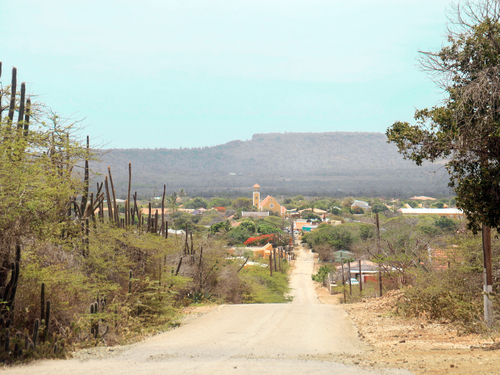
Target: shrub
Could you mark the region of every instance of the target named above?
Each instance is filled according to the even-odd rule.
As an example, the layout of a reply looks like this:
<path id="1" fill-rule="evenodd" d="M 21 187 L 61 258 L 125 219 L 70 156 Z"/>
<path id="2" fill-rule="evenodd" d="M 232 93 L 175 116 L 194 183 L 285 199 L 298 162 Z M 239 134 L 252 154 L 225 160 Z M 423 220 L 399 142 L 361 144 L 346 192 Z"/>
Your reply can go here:
<path id="1" fill-rule="evenodd" d="M 397 311 L 402 315 L 409 317 L 423 317 L 427 319 L 440 320 L 456 323 L 465 332 L 479 332 L 484 328 L 481 323 L 482 309 L 482 296 L 478 291 L 481 281 L 481 274 L 467 273 L 458 273 L 456 269 L 429 273 L 417 273 L 413 287 L 406 287 L 397 305 Z"/>

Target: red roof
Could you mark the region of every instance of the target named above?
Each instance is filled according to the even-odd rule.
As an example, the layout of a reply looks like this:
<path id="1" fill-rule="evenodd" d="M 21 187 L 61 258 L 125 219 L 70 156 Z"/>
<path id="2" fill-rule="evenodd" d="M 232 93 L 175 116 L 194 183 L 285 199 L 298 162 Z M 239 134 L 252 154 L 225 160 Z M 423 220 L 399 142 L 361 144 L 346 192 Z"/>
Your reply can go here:
<path id="1" fill-rule="evenodd" d="M 252 187 L 256 188 L 260 188 L 261 187 L 257 184 L 256 184 Z"/>

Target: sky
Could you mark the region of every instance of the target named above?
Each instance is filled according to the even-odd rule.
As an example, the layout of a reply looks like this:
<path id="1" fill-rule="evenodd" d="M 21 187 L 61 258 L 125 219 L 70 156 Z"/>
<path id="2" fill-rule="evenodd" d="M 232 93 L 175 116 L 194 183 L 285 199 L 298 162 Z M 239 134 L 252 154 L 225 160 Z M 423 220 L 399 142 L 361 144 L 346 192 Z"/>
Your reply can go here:
<path id="1" fill-rule="evenodd" d="M 451 1 L 435 0 L 275 0 L 196 0 L 119 1 L 17 0 L 0 2 L 0 59 L 3 63 L 2 85 L 9 84 L 12 65 L 18 68 L 18 82 L 26 81 L 28 91 L 63 116 L 83 121 L 81 136 L 90 135 L 92 142 L 108 148 L 184 148 L 212 146 L 238 139 L 247 141 L 256 133 L 355 131 L 383 132 L 396 121 L 412 121 L 415 109 L 434 106 L 443 98 L 443 93 L 418 66 L 418 50 L 438 51 L 445 41 L 446 13 Z"/>

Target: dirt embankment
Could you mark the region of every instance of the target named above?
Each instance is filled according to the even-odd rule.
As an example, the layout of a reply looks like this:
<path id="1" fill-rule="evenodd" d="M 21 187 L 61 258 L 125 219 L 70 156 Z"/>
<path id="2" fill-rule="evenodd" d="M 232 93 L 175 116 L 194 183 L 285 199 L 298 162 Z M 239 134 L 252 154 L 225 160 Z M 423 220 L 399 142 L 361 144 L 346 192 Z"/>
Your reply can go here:
<path id="1" fill-rule="evenodd" d="M 358 330 L 359 336 L 373 347 L 373 351 L 367 354 L 366 358 L 357 358 L 352 360 L 366 362 L 371 366 L 384 367 L 395 367 L 404 368 L 416 374 L 500 374 L 500 336 L 497 332 L 493 336 L 469 335 L 461 335 L 459 331 L 450 324 L 438 323 L 421 319 L 407 319 L 394 315 L 394 306 L 401 292 L 393 291 L 380 298 L 365 299 L 358 303 L 343 305 Z M 325 288 L 317 284 L 316 291 L 321 302 L 328 304 L 340 304 L 342 300 L 342 294 L 330 295 Z"/>

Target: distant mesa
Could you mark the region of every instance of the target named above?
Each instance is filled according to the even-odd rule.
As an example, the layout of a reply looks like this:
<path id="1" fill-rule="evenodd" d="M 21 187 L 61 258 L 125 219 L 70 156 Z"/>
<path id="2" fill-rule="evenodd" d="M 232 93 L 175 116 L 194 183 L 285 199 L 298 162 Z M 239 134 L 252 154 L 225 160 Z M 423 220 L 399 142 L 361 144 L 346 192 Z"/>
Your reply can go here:
<path id="1" fill-rule="evenodd" d="M 251 187 L 257 180 L 265 189 L 267 194 L 277 197 L 282 195 L 293 196 L 299 194 L 315 196 L 360 196 L 385 195 L 397 198 L 417 193 L 421 196 L 441 196 L 450 194 L 448 186 L 449 178 L 445 169 L 438 165 L 426 163 L 419 167 L 402 157 L 394 144 L 387 143 L 387 138 L 383 133 L 363 132 L 325 132 L 321 133 L 284 133 L 254 134 L 251 140 L 230 142 L 212 147 L 173 149 L 124 149 L 102 150 L 100 162 L 92 162 L 91 167 L 94 172 L 106 175 L 108 164 L 112 169 L 115 189 L 120 199 L 127 195 L 128 177 L 128 163 L 132 163 L 132 179 L 139 195 L 150 196 L 155 192 L 162 191 L 165 183 L 169 194 L 182 188 L 188 195 L 213 196 L 222 194 L 228 196 L 243 196 L 252 193 Z"/>

